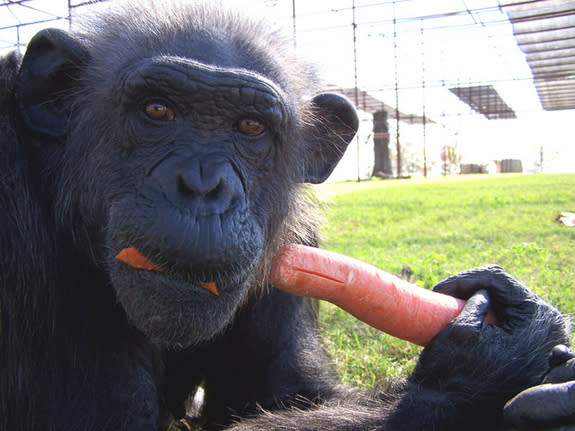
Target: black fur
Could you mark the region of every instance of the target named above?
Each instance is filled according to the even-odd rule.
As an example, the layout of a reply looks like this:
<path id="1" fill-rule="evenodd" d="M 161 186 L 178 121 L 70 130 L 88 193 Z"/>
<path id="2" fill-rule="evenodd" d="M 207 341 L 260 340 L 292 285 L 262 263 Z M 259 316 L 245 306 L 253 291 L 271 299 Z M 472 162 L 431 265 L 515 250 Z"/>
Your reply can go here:
<path id="1" fill-rule="evenodd" d="M 497 429 L 505 400 L 540 379 L 546 368 L 546 357 L 553 345 L 568 341 L 564 318 L 501 271 L 491 267 L 458 276 L 445 285 L 464 285 L 451 293 L 469 297 L 479 288 L 487 289 L 503 323 L 502 328 L 482 327 L 476 310 L 468 310 L 426 348 L 413 375 L 379 393 L 368 394 L 341 386 L 318 337 L 315 311 L 310 301 L 275 290 L 266 281 L 271 256 L 285 242 L 316 244 L 316 220 L 303 183 L 324 181 L 357 131 L 357 116 L 348 101 L 334 94 L 316 95 L 320 84 L 311 69 L 293 56 L 290 43 L 262 24 L 216 7 L 154 1 L 133 3 L 87 20 L 78 33 L 44 30 L 33 39 L 23 57 L 13 53 L 0 62 L 0 430 L 164 430 L 172 419 L 185 417 L 185 401 L 202 385 L 206 396 L 197 421 L 207 429 L 230 427 L 238 430 Z M 135 269 L 114 258 L 121 249 L 134 245 L 165 272 Z M 151 103 L 173 109 L 176 118 L 163 121 L 146 116 L 144 107 Z M 262 135 L 248 137 L 237 124 L 246 117 L 268 127 Z M 218 298 L 198 286 L 199 281 L 216 281 Z"/>

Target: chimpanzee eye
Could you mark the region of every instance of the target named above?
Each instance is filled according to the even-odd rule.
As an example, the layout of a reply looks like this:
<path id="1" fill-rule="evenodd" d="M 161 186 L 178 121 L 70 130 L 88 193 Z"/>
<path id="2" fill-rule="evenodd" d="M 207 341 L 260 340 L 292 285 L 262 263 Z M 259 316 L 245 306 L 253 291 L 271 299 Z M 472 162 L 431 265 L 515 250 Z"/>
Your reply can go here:
<path id="1" fill-rule="evenodd" d="M 259 135 L 263 133 L 266 127 L 264 124 L 257 120 L 252 118 L 243 118 L 238 121 L 237 126 L 237 130 L 246 135 L 251 136 L 255 136 Z"/>
<path id="2" fill-rule="evenodd" d="M 175 116 L 173 109 L 161 102 L 156 101 L 152 101 L 147 103 L 144 108 L 144 111 L 148 117 L 154 120 L 167 121 L 174 120 Z"/>

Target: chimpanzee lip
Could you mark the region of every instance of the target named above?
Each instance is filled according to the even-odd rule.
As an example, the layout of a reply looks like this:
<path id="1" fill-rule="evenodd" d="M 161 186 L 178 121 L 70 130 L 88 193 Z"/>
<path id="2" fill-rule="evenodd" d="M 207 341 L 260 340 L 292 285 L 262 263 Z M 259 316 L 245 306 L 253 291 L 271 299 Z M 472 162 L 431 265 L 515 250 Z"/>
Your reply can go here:
<path id="1" fill-rule="evenodd" d="M 220 277 L 207 276 L 204 272 L 200 275 L 186 269 L 164 264 L 161 267 L 141 252 L 139 248 L 133 246 L 129 246 L 121 250 L 115 257 L 119 261 L 134 270 L 144 272 L 153 273 L 167 279 L 188 285 L 192 285 L 199 288 L 205 289 L 214 295 L 219 296 L 217 288 L 217 283 L 213 280 Z M 166 271 L 166 267 L 170 269 Z"/>
<path id="2" fill-rule="evenodd" d="M 205 278 L 207 277 L 201 277 L 201 279 L 196 275 L 186 271 L 182 272 L 179 271 L 175 272 L 164 273 L 166 277 L 172 280 L 187 284 L 193 285 L 199 288 L 207 290 L 214 295 L 219 296 L 219 293 L 217 289 L 218 283 L 214 279 L 220 277 Z M 206 286 L 212 285 L 213 284 L 213 288 Z"/>
<path id="3" fill-rule="evenodd" d="M 204 292 L 208 292 L 212 295 L 219 296 L 219 290 L 220 285 L 213 281 L 202 281 L 200 280 L 192 274 L 186 273 L 188 274 L 177 273 L 179 274 L 165 273 L 154 273 L 153 275 L 156 277 L 161 277 L 168 280 L 169 282 L 177 284 L 181 286 L 197 288 Z M 205 286 L 209 284 L 215 284 L 215 291 Z"/>

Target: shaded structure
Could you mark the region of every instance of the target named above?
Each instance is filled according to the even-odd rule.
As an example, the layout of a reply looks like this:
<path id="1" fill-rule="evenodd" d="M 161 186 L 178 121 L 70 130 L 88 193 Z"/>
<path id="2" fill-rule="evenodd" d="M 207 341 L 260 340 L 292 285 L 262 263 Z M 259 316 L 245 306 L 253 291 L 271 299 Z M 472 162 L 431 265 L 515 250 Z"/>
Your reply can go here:
<path id="1" fill-rule="evenodd" d="M 411 124 L 420 124 L 424 126 L 435 122 L 424 116 L 404 113 L 399 110 L 397 104 L 397 88 L 395 92 L 396 96 L 396 107 L 390 106 L 366 91 L 358 88 L 337 88 L 332 89 L 352 100 L 357 108 L 369 113 L 373 115 L 374 149 L 374 168 L 371 176 L 379 176 L 383 178 L 389 178 L 393 176 L 391 165 L 389 143 L 390 145 L 388 120 L 392 119 L 396 121 L 396 136 L 397 178 L 401 177 L 402 164 L 399 123 L 401 121 Z M 427 166 L 425 166 L 425 173 L 427 170 Z"/>
<path id="2" fill-rule="evenodd" d="M 371 114 L 380 111 L 384 111 L 388 112 L 388 118 L 405 122 L 409 124 L 423 124 L 424 120 L 424 116 L 413 114 L 408 114 L 397 110 L 396 107 L 389 105 L 377 98 L 371 93 L 364 90 L 352 88 L 331 88 L 329 89 L 344 95 L 354 103 L 358 109 L 360 109 Z M 427 118 L 425 120 L 427 124 L 433 123 L 435 122 Z"/>
<path id="3" fill-rule="evenodd" d="M 498 119 L 515 119 L 517 114 L 506 104 L 492 85 L 480 85 L 476 86 L 456 87 L 448 89 L 459 98 L 459 99 L 471 107 L 475 111 L 483 115 L 489 120 Z"/>
<path id="4" fill-rule="evenodd" d="M 575 109 L 575 2 L 571 0 L 547 0 L 515 1 L 505 0 L 501 2 L 503 10 L 507 13 L 512 24 L 515 37 L 520 48 L 525 54 L 533 75 L 535 85 L 543 108 L 548 111 L 571 109 Z"/>
<path id="5" fill-rule="evenodd" d="M 373 115 L 374 167 L 372 171 L 372 176 L 378 176 L 384 178 L 389 178 L 393 177 L 391 159 L 389 125 L 388 120 L 393 118 L 397 123 L 396 129 L 397 177 L 400 177 L 401 167 L 401 152 L 399 138 L 399 120 L 412 125 L 417 124 L 424 125 L 434 123 L 434 121 L 426 117 L 413 114 L 407 114 L 392 106 L 385 103 L 370 93 L 366 91 L 355 88 L 330 88 L 332 90 L 344 95 L 351 100 L 355 104 L 357 108 Z"/>

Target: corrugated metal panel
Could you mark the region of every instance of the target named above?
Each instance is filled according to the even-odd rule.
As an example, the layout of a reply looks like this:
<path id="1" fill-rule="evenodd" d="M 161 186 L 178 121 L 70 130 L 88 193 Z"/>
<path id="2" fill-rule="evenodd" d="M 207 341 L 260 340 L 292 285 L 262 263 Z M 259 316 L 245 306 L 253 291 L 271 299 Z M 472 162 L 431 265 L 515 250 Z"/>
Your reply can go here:
<path id="1" fill-rule="evenodd" d="M 533 74 L 534 80 L 544 110 L 552 110 L 575 109 L 575 0 L 549 0 L 513 1 L 501 1 L 503 10 L 507 13 L 513 26 L 515 37 L 527 60 Z"/>
<path id="2" fill-rule="evenodd" d="M 353 88 L 337 88 L 333 87 L 328 90 L 342 94 L 356 104 L 357 108 L 372 114 L 378 111 L 387 111 L 389 119 L 396 119 L 396 111 L 395 107 L 390 106 L 366 91 L 357 89 L 357 91 Z M 399 111 L 399 120 L 411 124 L 423 124 L 424 120 L 424 116 L 413 114 L 409 114 Z M 429 117 L 425 117 L 425 122 L 429 124 L 434 123 Z"/>
<path id="3" fill-rule="evenodd" d="M 482 85 L 478 86 L 458 87 L 450 88 L 449 90 L 475 111 L 483 115 L 490 120 L 497 119 L 512 119 L 516 118 L 516 114 L 503 100 L 493 86 L 489 85 Z"/>

